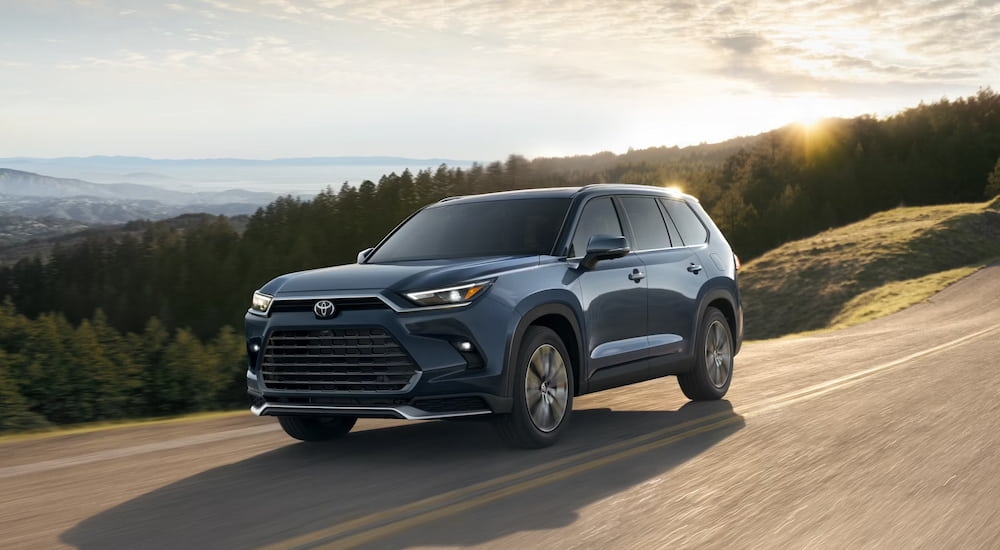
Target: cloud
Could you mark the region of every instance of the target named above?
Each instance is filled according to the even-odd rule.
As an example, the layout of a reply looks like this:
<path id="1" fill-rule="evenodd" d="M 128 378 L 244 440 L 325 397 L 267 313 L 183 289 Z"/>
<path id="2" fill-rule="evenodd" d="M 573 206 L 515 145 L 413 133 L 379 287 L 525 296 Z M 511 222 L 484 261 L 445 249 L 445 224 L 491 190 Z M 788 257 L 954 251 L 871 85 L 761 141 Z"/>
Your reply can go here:
<path id="1" fill-rule="evenodd" d="M 746 13 L 731 30 L 725 26 L 730 17 L 720 16 L 714 20 L 722 32 L 708 43 L 720 61 L 709 71 L 718 77 L 742 83 L 756 89 L 780 94 L 811 90 L 834 94 L 858 94 L 895 88 L 915 90 L 964 85 L 982 85 L 987 75 L 996 75 L 997 67 L 986 52 L 996 48 L 999 33 L 988 22 L 1000 12 L 1000 6 L 995 3 L 944 0 L 931 3 L 901 0 L 892 2 L 803 0 L 782 6 L 756 4 L 754 12 Z M 719 4 L 717 14 L 730 13 L 732 5 Z"/>
<path id="2" fill-rule="evenodd" d="M 186 29 L 187 33 L 186 35 L 188 40 L 197 42 L 198 41 L 219 41 L 224 40 L 224 37 L 216 35 L 196 32 L 194 29 Z"/>
<path id="3" fill-rule="evenodd" d="M 731 53 L 738 55 L 751 55 L 757 50 L 769 44 L 761 35 L 750 33 L 745 34 L 740 34 L 732 35 L 716 39 L 715 44 Z"/>
<path id="4" fill-rule="evenodd" d="M 717 114 L 724 104 L 737 114 L 795 97 L 842 99 L 866 106 L 871 98 L 897 98 L 900 106 L 1000 83 L 1000 4 L 995 0 L 802 0 L 747 2 L 732 0 L 562 0 L 548 3 L 535 0 L 167 0 L 167 4 L 114 0 L 83 3 L 16 3 L 3 15 L 11 32 L 0 33 L 0 76 L 17 75 L 2 94 L 31 99 L 33 86 L 51 97 L 90 113 L 114 104 L 172 104 L 180 96 L 199 106 L 205 97 L 219 98 L 219 109 L 237 120 L 253 118 L 271 108 L 275 127 L 297 115 L 314 126 L 336 127 L 345 115 L 368 121 L 394 113 L 394 122 L 441 112 L 489 118 L 499 105 L 543 120 L 559 110 L 569 119 L 601 115 L 613 119 L 673 120 L 678 112 L 695 127 L 695 117 L 735 119 Z M 99 90 L 92 105 L 82 100 L 81 90 Z M 651 137 L 670 124 L 646 123 Z"/>
<path id="5" fill-rule="evenodd" d="M 293 15 L 299 15 L 305 13 L 303 9 L 299 7 L 296 3 L 288 0 L 262 0 L 262 4 L 266 6 L 273 6 L 277 8 L 283 13 Z"/>
<path id="6" fill-rule="evenodd" d="M 245 7 L 236 5 L 218 0 L 201 0 L 206 4 L 212 7 L 220 10 L 241 13 L 251 13 L 251 10 Z"/>
<path id="7" fill-rule="evenodd" d="M 243 50 L 247 62 L 257 67 L 268 56 L 290 55 L 292 61 L 324 58 L 334 52 L 356 59 L 358 64 L 373 62 L 426 63 L 425 70 L 448 73 L 448 66 L 432 64 L 435 56 L 449 55 L 499 67 L 528 66 L 520 74 L 533 80 L 570 85 L 598 83 L 612 87 L 663 81 L 662 74 L 669 73 L 682 80 L 698 74 L 769 90 L 779 82 L 863 82 L 888 79 L 967 83 L 978 74 L 995 74 L 1000 7 L 994 0 L 892 0 L 792 0 L 780 3 L 747 3 L 734 0 L 636 0 L 625 3 L 585 0 L 551 3 L 532 0 L 420 2 L 408 0 L 238 0 L 174 0 L 157 8 L 163 16 L 156 22 L 159 41 L 123 30 L 115 38 L 152 59 L 191 49 L 190 42 L 203 43 L 205 54 L 219 46 Z M 154 18 L 156 9 L 118 0 L 104 0 L 132 19 Z M 88 52 L 81 48 L 80 57 L 110 60 L 114 52 Z M 256 40 L 266 26 L 270 36 L 286 42 L 262 45 Z M 145 49 L 130 42 L 149 43 Z"/>
<path id="8" fill-rule="evenodd" d="M 617 76 L 608 73 L 577 66 L 567 65 L 540 64 L 531 66 L 526 74 L 534 80 L 556 84 L 560 86 L 582 89 L 588 89 L 605 90 L 609 89 L 630 90 L 647 87 L 649 82 L 637 79 Z"/>
<path id="9" fill-rule="evenodd" d="M 13 61 L 0 58 L 0 67 L 15 69 L 22 69 L 26 68 L 31 67 L 30 63 L 22 61 Z"/>

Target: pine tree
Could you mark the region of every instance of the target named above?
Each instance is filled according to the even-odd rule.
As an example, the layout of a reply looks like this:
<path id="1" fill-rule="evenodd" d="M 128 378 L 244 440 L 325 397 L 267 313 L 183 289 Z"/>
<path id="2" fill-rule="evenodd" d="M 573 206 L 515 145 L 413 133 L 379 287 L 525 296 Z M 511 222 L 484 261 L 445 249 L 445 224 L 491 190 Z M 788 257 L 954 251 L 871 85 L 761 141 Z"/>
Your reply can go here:
<path id="1" fill-rule="evenodd" d="M 28 401 L 17 391 L 17 386 L 11 378 L 9 369 L 10 357 L 0 348 L 0 433 L 18 431 L 41 428 L 49 425 L 43 417 L 29 410 Z"/>
<path id="2" fill-rule="evenodd" d="M 998 157 L 993 170 L 988 177 L 988 183 L 985 189 L 985 195 L 987 199 L 991 199 L 999 195 L 1000 195 L 1000 157 Z"/>

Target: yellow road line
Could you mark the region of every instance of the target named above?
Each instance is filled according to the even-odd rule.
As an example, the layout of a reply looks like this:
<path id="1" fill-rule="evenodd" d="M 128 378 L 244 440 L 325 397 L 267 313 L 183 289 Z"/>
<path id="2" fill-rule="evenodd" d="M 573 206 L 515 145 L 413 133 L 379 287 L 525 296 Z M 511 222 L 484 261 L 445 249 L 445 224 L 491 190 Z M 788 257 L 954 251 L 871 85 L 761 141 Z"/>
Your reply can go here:
<path id="1" fill-rule="evenodd" d="M 707 432 L 742 422 L 741 416 L 733 416 L 659 440 L 643 444 L 636 447 L 588 461 L 563 469 L 554 471 L 540 479 L 530 479 L 445 506 L 399 520 L 374 529 L 328 542 L 318 541 L 318 546 L 311 545 L 307 548 L 324 549 L 350 549 L 404 531 L 422 524 L 453 515 L 532 489 L 561 480 L 625 459 Z"/>
<path id="2" fill-rule="evenodd" d="M 854 385 L 883 372 L 904 366 L 913 360 L 952 348 L 1000 329 L 1000 324 L 889 362 L 748 405 L 738 412 L 726 411 L 689 421 L 575 455 L 556 460 L 515 473 L 499 477 L 387 510 L 363 516 L 268 546 L 262 550 L 305 548 L 350 548 L 375 541 L 429 522 L 466 511 L 488 503 L 557 481 L 710 431 L 741 422 L 744 416 L 754 416 Z"/>
<path id="3" fill-rule="evenodd" d="M 1000 324 L 990 327 L 930 348 L 913 353 L 904 357 L 834 379 L 813 385 L 803 389 L 790 392 L 752 404 L 741 411 L 743 415 L 757 414 L 786 406 L 803 400 L 817 397 L 833 391 L 854 385 L 874 375 L 892 369 L 901 367 L 916 359 L 952 348 L 1000 329 Z"/>
<path id="4" fill-rule="evenodd" d="M 340 523 L 333 526 L 260 548 L 260 550 L 282 550 L 301 547 L 317 540 L 326 539 L 370 526 L 386 522 L 398 517 L 405 517 L 429 508 L 441 506 L 474 496 L 494 488 L 529 478 L 536 479 L 547 471 L 560 469 L 570 464 L 583 461 L 640 443 L 683 431 L 694 426 L 717 419 L 734 415 L 733 411 L 726 411 L 699 418 L 584 452 L 552 461 L 514 473 L 502 476 L 383 511 L 370 514 Z"/>

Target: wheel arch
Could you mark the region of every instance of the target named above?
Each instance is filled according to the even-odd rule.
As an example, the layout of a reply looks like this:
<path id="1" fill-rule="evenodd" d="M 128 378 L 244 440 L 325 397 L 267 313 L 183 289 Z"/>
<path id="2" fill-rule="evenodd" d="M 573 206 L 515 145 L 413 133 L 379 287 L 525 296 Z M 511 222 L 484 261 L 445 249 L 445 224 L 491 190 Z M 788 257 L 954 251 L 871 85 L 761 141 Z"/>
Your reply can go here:
<path id="1" fill-rule="evenodd" d="M 742 312 L 737 291 L 728 285 L 733 283 L 727 280 L 721 284 L 709 287 L 704 293 L 701 299 L 697 317 L 692 334 L 696 336 L 709 307 L 713 307 L 719 310 L 726 319 L 735 343 L 734 354 L 739 351 L 742 341 Z"/>
<path id="2" fill-rule="evenodd" d="M 542 326 L 554 331 L 561 339 L 568 352 L 574 381 L 574 395 L 580 395 L 585 387 L 580 375 L 584 370 L 582 364 L 586 355 L 583 351 L 583 337 L 579 314 L 568 304 L 560 302 L 548 302 L 532 307 L 519 317 L 510 337 L 505 359 L 505 380 L 508 397 L 513 395 L 513 373 L 516 365 L 512 364 L 516 359 L 526 332 L 531 326 Z"/>

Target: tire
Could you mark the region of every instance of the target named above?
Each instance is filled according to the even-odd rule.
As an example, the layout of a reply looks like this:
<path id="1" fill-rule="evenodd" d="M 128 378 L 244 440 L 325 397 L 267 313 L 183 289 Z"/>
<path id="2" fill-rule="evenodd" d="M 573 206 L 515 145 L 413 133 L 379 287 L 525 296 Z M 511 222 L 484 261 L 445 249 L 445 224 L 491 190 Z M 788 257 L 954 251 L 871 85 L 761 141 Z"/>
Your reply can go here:
<path id="1" fill-rule="evenodd" d="M 325 441 L 343 437 L 352 429 L 358 418 L 350 416 L 279 416 L 278 420 L 281 426 L 288 435 L 296 439 L 308 442 Z"/>
<path id="2" fill-rule="evenodd" d="M 678 382 L 682 391 L 689 399 L 697 401 L 721 399 L 728 391 L 732 378 L 734 359 L 734 345 L 732 333 L 726 317 L 717 308 L 709 307 L 705 312 L 696 341 L 695 356 L 695 365 L 691 371 L 678 375 Z"/>
<path id="3" fill-rule="evenodd" d="M 573 371 L 566 348 L 557 334 L 549 328 L 535 326 L 529 328 L 525 334 L 514 365 L 513 406 L 511 413 L 496 416 L 494 422 L 500 436 L 509 445 L 516 448 L 540 448 L 552 445 L 567 426 L 572 412 L 573 388 Z"/>

